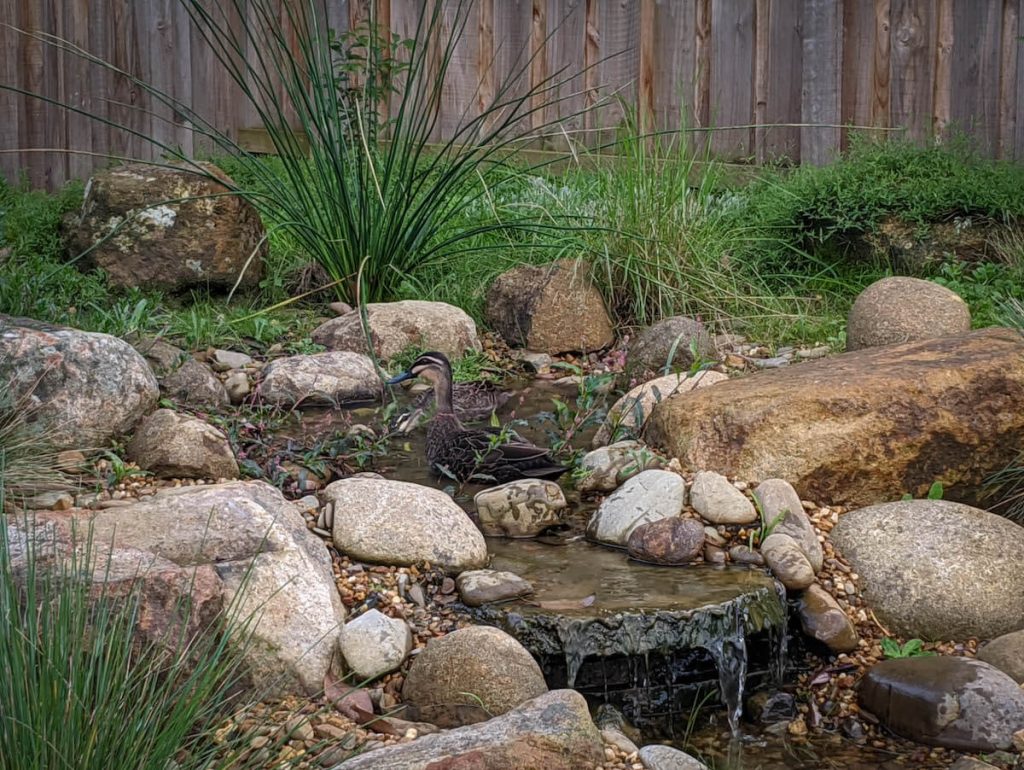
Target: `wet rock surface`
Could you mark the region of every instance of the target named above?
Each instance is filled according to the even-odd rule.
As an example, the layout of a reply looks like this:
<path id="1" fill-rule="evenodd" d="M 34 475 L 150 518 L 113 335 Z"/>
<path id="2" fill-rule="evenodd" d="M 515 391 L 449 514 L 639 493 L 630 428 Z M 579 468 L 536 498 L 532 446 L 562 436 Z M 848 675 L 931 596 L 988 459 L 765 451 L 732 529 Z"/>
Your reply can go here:
<path id="1" fill-rule="evenodd" d="M 370 335 L 375 354 L 385 362 L 413 347 L 426 351 L 440 351 L 453 360 L 482 349 L 475 322 L 462 310 L 447 303 L 410 300 L 388 303 L 369 303 L 366 307 Z M 314 330 L 311 336 L 314 342 L 332 350 L 367 353 L 367 342 L 359 310 L 355 309 L 325 323 Z"/>
<path id="2" fill-rule="evenodd" d="M 537 479 L 520 479 L 486 489 L 476 494 L 474 498 L 481 530 L 486 535 L 517 537 L 532 537 L 550 527 L 561 523 L 560 511 L 566 507 L 566 500 L 560 486 L 555 482 Z"/>
<path id="3" fill-rule="evenodd" d="M 684 480 L 678 474 L 661 470 L 647 470 L 631 478 L 603 502 L 588 524 L 587 535 L 593 539 L 614 545 L 625 546 L 632 531 L 642 524 L 670 517 L 677 517 L 682 510 L 685 500 L 686 488 Z"/>
<path id="4" fill-rule="evenodd" d="M 816 572 L 797 542 L 790 536 L 779 533 L 774 533 L 766 538 L 761 545 L 761 553 L 765 562 L 772 572 L 787 589 L 801 591 L 813 584 Z"/>
<path id="5" fill-rule="evenodd" d="M 470 570 L 461 573 L 455 581 L 464 605 L 478 607 L 484 604 L 500 602 L 533 594 L 533 586 L 527 581 L 512 572 L 489 570 Z"/>
<path id="6" fill-rule="evenodd" d="M 598 765 L 605 759 L 600 735 L 590 718 L 585 698 L 572 690 L 556 690 L 539 696 L 504 714 L 482 723 L 423 737 L 411 743 L 382 749 L 347 761 L 333 770 L 438 770 L 462 768 L 486 768 L 490 770 L 515 770 L 519 768 L 543 768 L 547 770 L 577 770 Z"/>
<path id="7" fill-rule="evenodd" d="M 889 629 L 910 638 L 935 639 L 978 637 L 990 639 L 1020 629 L 1024 622 L 1024 571 L 1020 567 L 1020 543 L 1024 541 L 1024 528 L 1005 518 L 961 504 L 942 500 L 897 501 L 845 513 L 831 534 L 832 540 L 863 580 L 864 597 Z"/>
<path id="8" fill-rule="evenodd" d="M 630 535 L 627 542 L 627 552 L 632 558 L 657 564 L 676 565 L 689 563 L 702 554 L 705 538 L 703 525 L 695 519 L 672 517 L 642 524 L 635 528 Z"/>
<path id="9" fill-rule="evenodd" d="M 799 598 L 799 613 L 802 630 L 808 635 L 827 645 L 834 653 L 851 652 L 857 648 L 859 640 L 858 634 L 849 619 L 832 596 L 817 584 L 811 584 Z"/>
<path id="10" fill-rule="evenodd" d="M 404 565 L 427 562 L 452 572 L 483 567 L 487 558 L 487 547 L 483 537 L 463 510 L 445 493 L 437 489 L 411 483 L 366 477 L 353 477 L 328 484 L 323 493 L 325 501 L 334 507 L 332 538 L 339 551 L 361 560 L 377 563 Z"/>
<path id="11" fill-rule="evenodd" d="M 411 719 L 430 722 L 441 727 L 454 727 L 483 721 L 506 712 L 547 691 L 547 686 L 538 664 L 520 643 L 499 629 L 487 626 L 469 626 L 430 641 L 414 660 L 407 674 L 401 693 Z"/>
<path id="12" fill-rule="evenodd" d="M 760 372 L 666 399 L 656 406 L 643 434 L 652 446 L 680 459 L 685 467 L 701 468 L 752 481 L 778 477 L 788 480 L 804 498 L 827 504 L 868 505 L 901 497 L 905 492 L 923 498 L 936 478 L 957 479 L 945 489 L 948 498 L 963 498 L 977 493 L 988 474 L 1006 467 L 1024 441 L 1024 338 L 1018 332 L 995 328 L 912 343 L 856 351 L 779 370 Z"/>
<path id="13" fill-rule="evenodd" d="M 860 703 L 897 734 L 924 743 L 969 751 L 991 751 L 1011 748 L 1013 734 L 1024 722 L 1024 692 L 1010 677 L 984 662 L 966 658 L 936 656 L 883 661 L 871 668 L 860 686 Z"/>
<path id="14" fill-rule="evenodd" d="M 948 335 L 964 334 L 971 329 L 971 313 L 965 301 L 951 290 L 934 282 L 906 276 L 892 276 L 876 281 L 861 292 L 852 305 L 847 322 L 847 351 L 865 348 L 910 342 Z"/>

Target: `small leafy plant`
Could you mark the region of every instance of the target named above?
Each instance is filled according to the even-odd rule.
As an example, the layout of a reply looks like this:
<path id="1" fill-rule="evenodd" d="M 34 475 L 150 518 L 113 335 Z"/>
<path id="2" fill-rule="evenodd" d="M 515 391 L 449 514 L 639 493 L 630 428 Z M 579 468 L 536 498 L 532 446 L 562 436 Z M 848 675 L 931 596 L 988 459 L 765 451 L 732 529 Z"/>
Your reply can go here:
<path id="1" fill-rule="evenodd" d="M 881 645 L 882 651 L 885 657 L 893 659 L 921 657 L 927 657 L 937 655 L 934 651 L 925 650 L 922 641 L 916 638 L 910 639 L 901 645 L 897 640 L 890 637 L 882 638 Z"/>

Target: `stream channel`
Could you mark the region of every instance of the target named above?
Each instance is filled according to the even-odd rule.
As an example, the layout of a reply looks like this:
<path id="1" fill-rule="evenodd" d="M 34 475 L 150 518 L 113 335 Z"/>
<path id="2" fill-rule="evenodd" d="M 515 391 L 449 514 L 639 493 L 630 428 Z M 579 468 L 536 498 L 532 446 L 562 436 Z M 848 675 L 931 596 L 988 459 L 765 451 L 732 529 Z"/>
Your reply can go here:
<path id="1" fill-rule="evenodd" d="M 796 769 L 877 770 L 910 767 L 896 752 L 859 745 L 839 735 L 819 735 L 792 740 L 783 732 L 765 730 L 743 719 L 744 699 L 757 690 L 793 692 L 796 673 L 804 669 L 802 635 L 787 606 L 784 588 L 762 568 L 743 566 L 654 566 L 629 559 L 624 551 L 588 542 L 582 533 L 597 504 L 580 499 L 567 474 L 560 481 L 568 503 L 563 526 L 533 539 L 487 538 L 492 569 L 512 571 L 531 582 L 536 592 L 529 599 L 465 610 L 479 622 L 495 625 L 516 637 L 539 661 L 550 688 L 572 687 L 586 696 L 594 710 L 622 717 L 636 743 L 665 742 L 695 754 L 716 770 L 771 770 Z M 476 520 L 473 496 L 485 486 L 456 483 L 430 474 L 424 455 L 425 424 L 408 436 L 392 438 L 388 454 L 375 464 L 384 477 L 445 489 Z M 540 445 L 550 445 L 552 423 L 544 417 L 556 396 L 571 405 L 577 386 L 535 379 L 522 386 L 498 414 L 503 423 L 516 420 L 515 431 Z M 303 438 L 339 427 L 322 409 L 303 413 Z M 345 422 L 380 424 L 378 411 L 365 407 L 344 414 Z M 588 449 L 596 426 L 575 436 L 573 446 Z M 401 404 L 409 398 L 396 388 Z"/>

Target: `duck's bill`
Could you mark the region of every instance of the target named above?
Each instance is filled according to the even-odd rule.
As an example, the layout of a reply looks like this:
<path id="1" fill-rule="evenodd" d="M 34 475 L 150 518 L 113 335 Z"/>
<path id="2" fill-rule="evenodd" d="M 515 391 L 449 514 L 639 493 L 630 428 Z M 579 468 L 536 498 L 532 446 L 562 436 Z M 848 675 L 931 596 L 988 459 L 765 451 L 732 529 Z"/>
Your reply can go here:
<path id="1" fill-rule="evenodd" d="M 385 384 L 391 385 L 399 383 L 406 380 L 414 378 L 415 376 L 412 372 L 406 371 L 395 376 L 387 380 Z"/>

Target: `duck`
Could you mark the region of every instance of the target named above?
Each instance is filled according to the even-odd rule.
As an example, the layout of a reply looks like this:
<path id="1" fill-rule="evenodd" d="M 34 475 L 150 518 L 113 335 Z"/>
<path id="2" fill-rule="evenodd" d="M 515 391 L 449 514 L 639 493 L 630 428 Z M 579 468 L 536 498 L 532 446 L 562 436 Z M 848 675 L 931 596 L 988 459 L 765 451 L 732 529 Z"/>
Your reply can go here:
<path id="1" fill-rule="evenodd" d="M 460 421 L 471 422 L 487 418 L 496 410 L 502 407 L 513 395 L 511 391 L 500 390 L 494 383 L 485 381 L 453 383 L 453 401 L 454 412 Z M 431 388 L 418 395 L 412 405 L 412 409 L 393 418 L 388 425 L 391 432 L 405 434 L 409 433 L 419 426 L 435 402 L 435 392 Z"/>
<path id="2" fill-rule="evenodd" d="M 386 381 L 390 385 L 418 377 L 431 384 L 437 409 L 427 426 L 426 456 L 431 468 L 438 474 L 452 477 L 460 482 L 475 481 L 491 481 L 502 483 L 521 478 L 556 479 L 569 469 L 553 459 L 549 450 L 531 443 L 512 433 L 496 428 L 465 428 L 455 413 L 451 365 L 447 357 L 441 352 L 428 352 L 419 356 L 407 370 Z"/>

